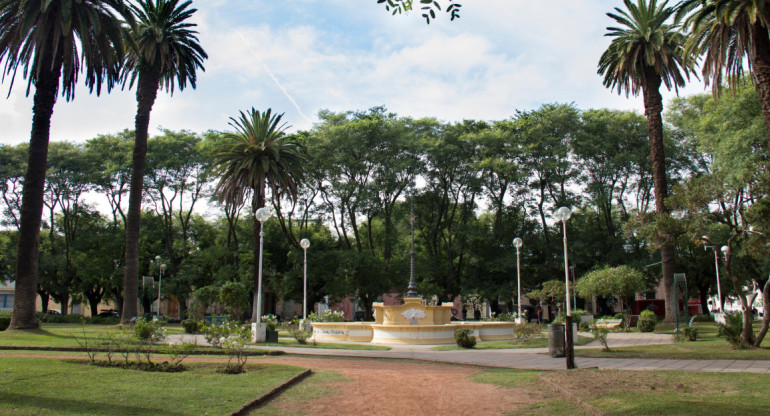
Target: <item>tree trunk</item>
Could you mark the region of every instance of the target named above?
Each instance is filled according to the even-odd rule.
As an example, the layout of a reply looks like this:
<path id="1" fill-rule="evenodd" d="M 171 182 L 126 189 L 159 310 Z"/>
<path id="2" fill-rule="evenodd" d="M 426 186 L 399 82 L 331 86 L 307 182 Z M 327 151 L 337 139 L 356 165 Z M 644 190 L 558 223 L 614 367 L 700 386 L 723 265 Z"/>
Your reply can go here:
<path id="1" fill-rule="evenodd" d="M 760 104 L 763 112 L 766 131 L 768 139 L 768 150 L 770 153 L 770 38 L 768 38 L 768 32 L 761 21 L 758 19 L 751 27 L 751 31 L 752 45 L 754 46 L 752 68 L 754 76 L 756 80 L 756 88 L 760 98 Z"/>
<path id="2" fill-rule="evenodd" d="M 754 343 L 754 347 L 759 347 L 765 336 L 770 326 L 770 277 L 766 282 L 763 288 L 762 294 L 764 314 L 763 312 L 763 321 L 762 326 L 758 335 Z"/>
<path id="3" fill-rule="evenodd" d="M 662 112 L 663 108 L 662 99 L 659 89 L 662 80 L 653 67 L 646 67 L 645 72 L 645 82 L 643 88 L 645 111 L 647 120 L 654 185 L 654 191 L 656 210 L 659 219 L 668 215 L 668 210 L 665 205 L 667 194 L 666 164 L 663 140 Z M 661 249 L 663 282 L 665 301 L 665 322 L 673 322 L 676 318 L 675 300 L 673 296 L 673 287 L 674 281 L 673 276 L 675 268 L 675 255 L 673 242 L 670 236 L 664 235 Z"/>
<path id="4" fill-rule="evenodd" d="M 128 323 L 133 317 L 137 316 L 138 290 L 139 243 L 141 208 L 146 160 L 148 132 L 151 111 L 156 97 L 159 84 L 160 74 L 153 71 L 142 71 L 139 75 L 137 90 L 137 112 L 135 120 L 135 142 L 133 152 L 131 181 L 129 197 L 129 204 L 126 222 L 125 266 L 124 271 L 124 299 L 121 317 L 121 323 Z"/>
<path id="5" fill-rule="evenodd" d="M 36 310 L 38 267 L 38 245 L 42 214 L 49 139 L 50 135 L 50 121 L 56 100 L 61 72 L 63 57 L 58 55 L 55 59 L 47 54 L 39 64 L 39 74 L 35 86 L 36 90 L 33 100 L 33 116 L 27 168 L 23 188 L 19 233 L 17 248 L 15 294 L 14 306 L 9 326 L 10 329 L 31 329 L 39 327 L 39 322 L 35 314 Z"/>

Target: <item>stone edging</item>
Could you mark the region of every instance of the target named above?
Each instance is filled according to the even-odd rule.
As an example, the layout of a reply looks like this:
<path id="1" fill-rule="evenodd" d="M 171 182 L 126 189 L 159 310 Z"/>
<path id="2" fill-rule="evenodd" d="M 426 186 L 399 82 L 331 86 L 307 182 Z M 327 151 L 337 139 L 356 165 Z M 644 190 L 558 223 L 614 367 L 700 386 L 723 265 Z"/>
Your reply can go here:
<path id="1" fill-rule="evenodd" d="M 293 377 L 292 378 L 259 397 L 258 397 L 242 406 L 241 408 L 229 414 L 229 416 L 242 416 L 246 415 L 251 411 L 267 402 L 290 387 L 306 378 L 307 377 L 312 374 L 312 370 L 308 369 L 303 372 Z"/>
<path id="2" fill-rule="evenodd" d="M 559 394 L 568 400 L 573 402 L 581 406 L 591 414 L 597 416 L 608 416 L 608 414 L 604 412 L 573 394 L 572 393 L 551 381 L 547 376 L 547 374 L 540 374 L 539 379 L 549 386 L 553 391 Z"/>

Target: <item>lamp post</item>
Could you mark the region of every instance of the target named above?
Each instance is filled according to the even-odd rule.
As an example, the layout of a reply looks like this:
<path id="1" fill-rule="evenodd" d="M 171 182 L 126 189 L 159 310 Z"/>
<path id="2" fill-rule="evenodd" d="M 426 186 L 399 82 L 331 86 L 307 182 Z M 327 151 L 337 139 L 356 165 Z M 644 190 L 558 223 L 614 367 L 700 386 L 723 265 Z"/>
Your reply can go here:
<path id="1" fill-rule="evenodd" d="M 264 222 L 268 220 L 271 216 L 270 212 L 265 206 L 257 210 L 255 214 L 256 219 L 260 222 L 259 243 L 258 276 L 256 311 L 255 309 L 256 317 L 256 323 L 261 325 L 262 303 L 262 274 L 263 252 L 263 245 L 264 229 L 263 231 Z"/>
<path id="2" fill-rule="evenodd" d="M 160 310 L 161 306 L 161 296 L 162 278 L 163 274 L 166 269 L 166 264 L 160 263 L 162 259 L 160 255 L 156 255 L 155 259 L 155 263 L 158 264 L 159 270 L 159 277 L 158 300 L 158 306 L 157 313 L 158 319 L 161 314 Z"/>
<path id="3" fill-rule="evenodd" d="M 704 245 L 704 250 L 708 250 L 710 248 L 713 250 L 715 259 L 715 266 L 717 283 L 718 301 L 718 308 L 719 312 L 723 312 L 722 307 L 722 303 L 721 288 L 719 270 L 718 256 L 717 247 L 713 243 L 708 236 L 702 236 L 701 239 L 706 242 L 712 245 Z M 724 246 L 721 249 L 724 253 L 727 246 Z"/>
<path id="4" fill-rule="evenodd" d="M 521 296 L 520 273 L 520 248 L 522 247 L 523 243 L 522 239 L 517 237 L 513 239 L 512 244 L 516 248 L 517 264 L 517 295 L 518 313 L 516 321 L 518 323 L 522 323 L 521 312 Z"/>
<path id="5" fill-rule="evenodd" d="M 566 329 L 565 333 L 566 339 L 565 349 L 566 361 L 566 365 L 567 369 L 575 369 L 574 356 L 574 352 L 571 309 L 569 283 L 569 273 L 568 250 L 566 228 L 566 223 L 571 216 L 571 212 L 569 208 L 565 207 L 561 207 L 556 212 L 556 218 L 562 222 L 563 228 L 564 255 L 565 269 L 565 282 L 566 292 L 565 296 L 566 304 L 566 314 L 565 319 Z"/>
<path id="6" fill-rule="evenodd" d="M 307 319 L 306 306 L 307 308 L 307 250 L 310 246 L 310 241 L 307 239 L 302 239 L 300 242 L 300 246 L 304 252 L 304 269 L 303 276 L 304 274 L 303 285 L 303 320 Z"/>

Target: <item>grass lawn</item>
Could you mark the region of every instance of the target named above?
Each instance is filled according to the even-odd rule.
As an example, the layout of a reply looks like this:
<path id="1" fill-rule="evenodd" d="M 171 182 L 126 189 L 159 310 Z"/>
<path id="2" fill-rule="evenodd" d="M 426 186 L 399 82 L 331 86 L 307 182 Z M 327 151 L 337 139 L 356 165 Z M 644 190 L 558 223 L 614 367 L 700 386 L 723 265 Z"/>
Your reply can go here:
<path id="1" fill-rule="evenodd" d="M 0 415 L 153 415 L 226 414 L 238 409 L 247 402 L 261 395 L 303 371 L 300 367 L 276 365 L 250 365 L 244 374 L 230 375 L 218 372 L 225 364 L 186 364 L 188 371 L 176 373 L 165 373 L 98 367 L 66 360 L 39 358 L 0 357 L 0 366 L 3 370 L 3 376 L 0 382 Z"/>
<path id="2" fill-rule="evenodd" d="M 538 336 L 525 341 L 488 341 L 478 342 L 473 349 L 507 349 L 530 348 L 544 348 L 548 346 L 548 340 L 546 336 Z M 436 351 L 462 350 L 462 348 L 456 345 L 443 345 L 431 348 Z M 593 338 L 589 337 L 578 336 L 578 340 L 576 345 L 584 345 L 593 341 Z"/>
<path id="3" fill-rule="evenodd" d="M 119 326 L 107 325 L 99 325 L 89 324 L 84 326 L 80 324 L 64 324 L 42 323 L 41 329 L 33 330 L 10 330 L 0 331 L 0 346 L 32 346 L 55 347 L 80 347 L 74 337 L 83 338 L 85 329 L 85 336 L 91 339 L 96 339 L 101 335 L 105 336 L 110 332 L 118 333 L 124 330 Z M 172 324 L 167 327 L 167 334 L 179 334 L 183 333 L 181 326 L 177 324 Z"/>
<path id="4" fill-rule="evenodd" d="M 610 358 L 639 358 L 662 359 L 729 359 L 752 360 L 770 360 L 770 348 L 762 347 L 755 349 L 739 349 L 732 346 L 723 338 L 718 336 L 718 327 L 712 323 L 694 323 L 698 331 L 698 340 L 693 342 L 686 341 L 669 344 L 614 348 L 609 352 L 599 349 L 584 350 L 575 350 L 575 355 L 579 357 Z M 671 333 L 673 326 L 662 329 L 661 332 Z M 755 323 L 754 328 L 756 333 L 761 325 Z M 768 345 L 769 341 L 765 340 L 762 345 Z M 611 332 L 608 338 L 613 337 Z"/>

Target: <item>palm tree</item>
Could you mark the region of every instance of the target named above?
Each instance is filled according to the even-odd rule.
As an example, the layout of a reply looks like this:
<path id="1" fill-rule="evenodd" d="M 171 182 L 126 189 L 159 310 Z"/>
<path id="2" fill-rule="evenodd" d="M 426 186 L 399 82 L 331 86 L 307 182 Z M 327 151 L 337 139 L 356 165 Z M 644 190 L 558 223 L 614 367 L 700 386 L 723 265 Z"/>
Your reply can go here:
<path id="1" fill-rule="evenodd" d="M 42 1 L 0 0 L 0 61 L 6 61 L 2 73 L 11 77 L 11 89 L 19 66 L 23 68 L 23 76 L 28 79 L 27 95 L 34 85 L 33 117 L 27 168 L 24 183 L 16 266 L 16 294 L 10 327 L 18 329 L 39 327 L 35 314 L 38 256 L 38 241 L 41 221 L 51 117 L 58 92 L 61 87 L 62 96 L 68 101 L 74 98 L 75 85 L 81 72 L 85 72 L 85 82 L 91 92 L 100 93 L 102 82 L 106 82 L 109 91 L 118 79 L 119 64 L 122 59 L 123 41 L 120 14 L 124 11 L 120 0 L 74 0 Z"/>
<path id="2" fill-rule="evenodd" d="M 698 55 L 705 55 L 702 67 L 702 73 L 706 82 L 711 82 L 714 94 L 719 95 L 725 74 L 731 85 L 736 86 L 743 73 L 745 57 L 759 94 L 768 138 L 768 148 L 770 152 L 770 38 L 768 34 L 770 19 L 770 1 L 764 0 L 685 0 L 678 6 L 677 19 L 689 15 L 684 25 L 691 33 L 686 44 L 687 49 Z"/>
<path id="3" fill-rule="evenodd" d="M 252 211 L 256 213 L 257 209 L 265 206 L 266 190 L 269 185 L 273 198 L 288 197 L 293 200 L 297 199 L 299 185 L 304 177 L 303 166 L 306 159 L 304 146 L 285 134 L 285 124 L 280 124 L 283 114 L 273 115 L 270 109 L 262 113 L 252 108 L 247 114 L 241 111 L 239 119 L 231 118 L 230 124 L 237 132 L 225 134 L 225 142 L 217 147 L 213 152 L 213 173 L 220 178 L 215 189 L 220 201 L 229 206 L 239 204 L 251 195 Z M 257 243 L 261 229 L 261 222 L 254 220 L 254 296 L 252 322 L 256 322 L 262 311 L 257 311 L 258 273 L 257 264 L 261 249 Z"/>
<path id="4" fill-rule="evenodd" d="M 136 20 L 128 32 L 126 57 L 123 74 L 123 81 L 128 82 L 130 87 L 137 81 L 137 113 L 135 119 L 135 142 L 133 152 L 131 179 L 126 227 L 125 267 L 124 272 L 124 299 L 121 322 L 127 322 L 137 314 L 138 270 L 140 216 L 150 114 L 159 88 L 163 87 L 173 95 L 175 82 L 182 91 L 189 81 L 192 88 L 196 88 L 196 71 L 203 68 L 203 62 L 208 56 L 197 41 L 197 32 L 191 29 L 195 24 L 187 21 L 197 9 L 187 9 L 192 1 L 166 0 L 140 0 L 137 5 L 132 4 L 131 8 Z"/>
<path id="5" fill-rule="evenodd" d="M 685 77 L 689 78 L 688 61 L 684 45 L 684 38 L 675 25 L 667 23 L 676 10 L 667 6 L 667 0 L 658 5 L 656 0 L 637 0 L 636 5 L 629 0 L 623 0 L 627 11 L 615 7 L 616 13 L 606 14 L 618 23 L 619 27 L 608 27 L 606 36 L 613 38 L 608 48 L 602 55 L 598 65 L 598 73 L 604 76 L 603 83 L 606 87 L 637 96 L 642 91 L 647 121 L 653 173 L 656 210 L 660 219 L 668 215 L 665 199 L 668 193 L 667 186 L 665 156 L 663 142 L 662 110 L 663 106 L 659 89 L 662 82 L 669 89 L 685 86 Z M 675 320 L 673 292 L 673 276 L 675 265 L 673 238 L 665 235 L 661 245 L 663 280 L 666 302 L 666 321 Z"/>

